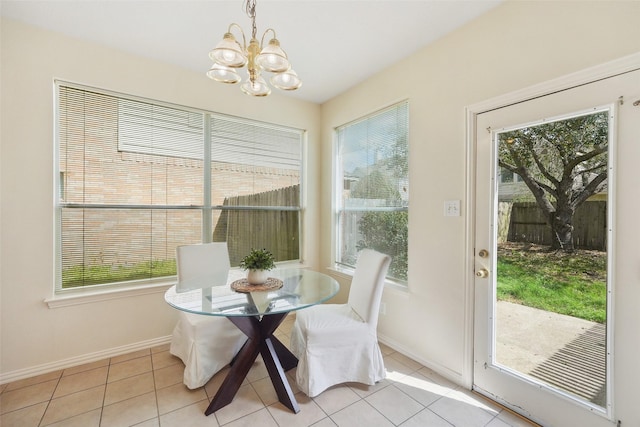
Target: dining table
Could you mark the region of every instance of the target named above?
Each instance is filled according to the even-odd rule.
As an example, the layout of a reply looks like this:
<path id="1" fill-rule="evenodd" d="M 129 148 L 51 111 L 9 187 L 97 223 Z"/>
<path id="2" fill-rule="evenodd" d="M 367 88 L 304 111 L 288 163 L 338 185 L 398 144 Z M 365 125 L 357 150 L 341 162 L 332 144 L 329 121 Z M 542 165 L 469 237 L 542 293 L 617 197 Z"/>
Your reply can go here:
<path id="1" fill-rule="evenodd" d="M 231 403 L 258 356 L 261 355 L 279 400 L 285 406 L 295 413 L 299 413 L 299 407 L 286 376 L 287 371 L 297 366 L 298 358 L 273 334 L 289 313 L 325 302 L 337 294 L 339 287 L 338 282 L 331 276 L 304 268 L 277 268 L 269 272 L 269 277 L 266 283 L 261 285 L 249 285 L 245 279 L 246 273 L 233 269 L 229 273 L 227 283 L 223 285 L 207 286 L 180 292 L 174 285 L 165 292 L 165 301 L 173 308 L 187 312 L 207 316 L 219 316 L 228 318 L 230 327 L 237 327 L 247 336 L 247 340 L 232 361 L 227 375 L 204 413 L 208 415 Z"/>

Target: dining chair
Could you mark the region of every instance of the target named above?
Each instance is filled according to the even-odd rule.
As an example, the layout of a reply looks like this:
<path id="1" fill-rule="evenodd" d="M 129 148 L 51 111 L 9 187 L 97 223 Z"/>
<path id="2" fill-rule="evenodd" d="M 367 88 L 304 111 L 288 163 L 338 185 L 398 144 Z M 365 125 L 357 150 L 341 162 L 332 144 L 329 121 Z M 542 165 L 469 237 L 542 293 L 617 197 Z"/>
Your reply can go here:
<path id="1" fill-rule="evenodd" d="M 377 326 L 380 302 L 385 279 L 391 260 L 390 256 L 365 248 L 358 255 L 347 304 L 322 304 L 298 311 L 291 335 L 291 350 L 299 360 L 297 368 L 296 381 L 299 389 L 310 397 L 314 397 L 333 385 L 349 382 L 354 382 L 372 385 L 385 378 L 386 374 L 382 355 L 377 338 Z"/>
<path id="2" fill-rule="evenodd" d="M 180 358 L 185 365 L 183 381 L 188 388 L 193 389 L 203 386 L 217 372 L 230 363 L 245 342 L 247 337 L 225 317 L 209 316 L 180 311 L 178 322 L 173 331 L 170 347 L 170 353 Z M 226 242 L 185 245 L 176 248 L 177 281 L 176 293 L 216 286 L 226 286 L 230 265 L 228 250 Z"/>

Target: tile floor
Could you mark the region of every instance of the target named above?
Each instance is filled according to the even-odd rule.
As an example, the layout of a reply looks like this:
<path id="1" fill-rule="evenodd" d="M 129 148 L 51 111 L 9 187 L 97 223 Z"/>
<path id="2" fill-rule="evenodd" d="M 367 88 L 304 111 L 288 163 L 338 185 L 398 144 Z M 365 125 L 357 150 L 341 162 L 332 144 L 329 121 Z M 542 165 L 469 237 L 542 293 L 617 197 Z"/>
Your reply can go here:
<path id="1" fill-rule="evenodd" d="M 294 414 L 278 402 L 263 362 L 258 359 L 232 403 L 208 417 L 204 416 L 204 411 L 227 371 L 220 371 L 205 387 L 191 391 L 182 384 L 183 362 L 168 353 L 168 344 L 7 384 L 0 385 L 0 427 L 60 426 L 71 427 L 116 426 L 161 427 L 218 426 L 240 427 L 351 426 L 397 426 L 410 427 L 441 426 L 480 427 L 522 427 L 534 425 L 490 402 L 450 382 L 427 368 L 386 346 L 382 346 L 388 377 L 373 387 L 354 384 L 336 386 L 311 399 L 302 393 L 296 393 L 301 412 Z M 275 334 L 284 343 L 288 343 L 293 318 L 287 318 Z M 297 392 L 294 381 L 295 369 L 287 372 L 293 388 Z"/>

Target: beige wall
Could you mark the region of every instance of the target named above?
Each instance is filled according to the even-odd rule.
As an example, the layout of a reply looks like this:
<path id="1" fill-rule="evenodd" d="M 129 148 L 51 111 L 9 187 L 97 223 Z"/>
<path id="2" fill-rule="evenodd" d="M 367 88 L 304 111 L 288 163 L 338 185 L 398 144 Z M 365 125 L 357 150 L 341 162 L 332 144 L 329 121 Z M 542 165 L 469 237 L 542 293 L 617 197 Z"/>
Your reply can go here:
<path id="1" fill-rule="evenodd" d="M 466 252 L 467 181 L 465 107 L 640 51 L 640 2 L 606 1 L 587 2 L 513 1 L 504 4 L 396 65 L 324 104 L 322 108 L 322 206 L 330 205 L 332 143 L 331 136 L 333 128 L 403 99 L 408 99 L 410 104 L 409 292 L 386 287 L 383 297 L 387 313 L 380 316 L 379 333 L 381 339 L 459 382 L 468 382 L 470 352 L 467 316 L 472 315 L 465 277 L 469 256 Z M 636 408 L 622 403 L 632 392 L 632 383 L 640 381 L 640 374 L 635 364 L 618 365 L 616 393 L 624 423 L 640 422 L 639 415 L 630 415 Z M 620 295 L 639 297 L 636 252 L 627 259 L 628 264 L 635 265 L 635 283 L 619 283 Z M 462 200 L 461 217 L 444 217 L 444 200 Z M 330 265 L 332 245 L 329 235 L 323 235 L 320 265 Z M 615 347 L 619 355 L 638 352 L 630 330 L 625 341 Z M 323 230 L 331 226 L 331 212 L 323 209 L 321 223 Z M 639 315 L 615 320 L 617 325 L 623 323 L 640 324 Z M 638 181 L 636 174 L 618 179 Z"/>
<path id="2" fill-rule="evenodd" d="M 274 94 L 265 99 L 255 99 L 242 94 L 238 86 L 226 86 L 211 81 L 205 75 L 137 57 L 3 19 L 1 31 L 2 136 L 1 155 L 1 203 L 0 220 L 1 243 L 0 378 L 4 381 L 36 371 L 100 356 L 100 354 L 169 336 L 175 323 L 176 313 L 164 301 L 161 292 L 52 309 L 43 300 L 52 296 L 54 283 L 54 203 L 53 80 L 58 79 L 157 100 L 275 123 L 308 130 L 307 152 L 309 161 L 306 172 L 310 178 L 306 200 L 303 256 L 312 267 L 317 267 L 318 214 L 317 183 L 319 151 L 319 106 Z"/>
<path id="3" fill-rule="evenodd" d="M 381 338 L 453 379 L 463 382 L 467 361 L 466 308 L 466 205 L 462 204 L 462 217 L 443 217 L 444 200 L 467 200 L 465 106 L 640 51 L 640 2 L 624 1 L 571 2 L 511 1 L 320 107 L 273 95 L 263 100 L 249 99 L 236 88 L 218 85 L 197 74 L 6 21 L 2 23 L 1 240 L 1 375 L 27 372 L 30 368 L 89 355 L 169 335 L 175 317 L 158 293 L 49 310 L 42 300 L 51 296 L 53 285 L 53 115 L 52 79 L 57 78 L 146 97 L 303 128 L 309 130 L 309 157 L 305 246 L 306 258 L 313 268 L 331 265 L 331 192 L 332 128 L 403 99 L 410 100 L 410 171 L 409 292 L 387 288 L 383 297 L 387 313 L 379 318 Z M 640 422 L 631 398 L 633 382 L 640 381 L 638 370 L 623 354 L 639 354 L 638 344 L 626 341 L 616 347 L 623 363 L 616 367 L 626 376 L 617 385 L 618 410 L 630 424 Z M 636 315 L 617 323 L 640 324 Z M 629 327 L 621 326 L 627 337 L 631 336 Z M 637 290 L 627 294 L 640 300 Z M 344 298 L 348 289 L 345 285 L 340 297 Z"/>

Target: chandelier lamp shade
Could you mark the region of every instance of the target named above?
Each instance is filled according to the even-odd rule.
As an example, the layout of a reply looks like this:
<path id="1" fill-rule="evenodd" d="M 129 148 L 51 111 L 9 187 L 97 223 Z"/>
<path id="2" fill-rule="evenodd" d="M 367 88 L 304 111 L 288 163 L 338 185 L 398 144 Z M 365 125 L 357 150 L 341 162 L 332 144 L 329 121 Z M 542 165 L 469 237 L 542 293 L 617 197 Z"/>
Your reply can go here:
<path id="1" fill-rule="evenodd" d="M 260 43 L 256 37 L 257 29 L 256 25 L 255 0 L 245 0 L 244 8 L 252 23 L 252 33 L 248 46 L 243 30 L 239 25 L 234 23 L 230 24 L 223 38 L 209 54 L 214 63 L 207 73 L 208 77 L 221 83 L 235 84 L 243 81 L 238 71 L 246 65 L 247 71 L 247 77 L 241 85 L 242 92 L 254 96 L 267 96 L 272 92 L 261 72 L 271 73 L 270 84 L 280 90 L 295 90 L 301 87 L 302 82 L 294 70 L 292 70 L 287 55 L 281 47 L 274 30 L 270 28 L 264 31 Z M 234 29 L 241 35 L 242 45 L 233 33 Z M 264 42 L 268 34 L 272 36 L 266 46 Z"/>

